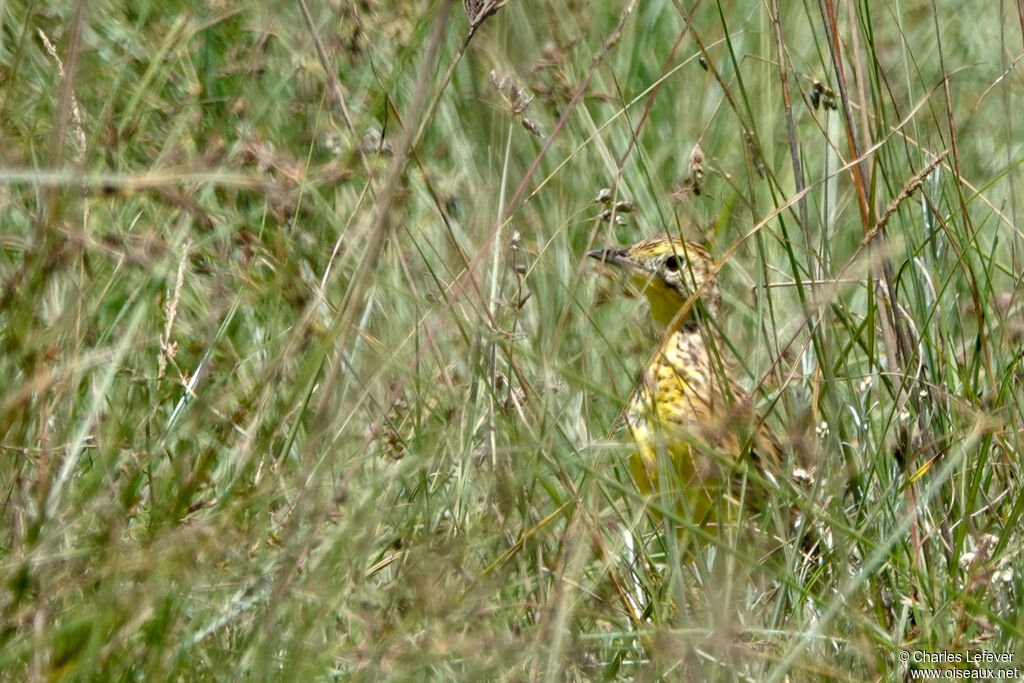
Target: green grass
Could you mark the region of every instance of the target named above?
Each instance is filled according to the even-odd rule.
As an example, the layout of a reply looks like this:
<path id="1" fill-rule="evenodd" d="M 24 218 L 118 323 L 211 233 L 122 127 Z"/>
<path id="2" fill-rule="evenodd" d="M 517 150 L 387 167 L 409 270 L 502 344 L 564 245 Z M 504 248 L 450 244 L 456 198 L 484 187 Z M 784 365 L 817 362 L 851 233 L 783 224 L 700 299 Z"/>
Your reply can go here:
<path id="1" fill-rule="evenodd" d="M 307 3 L 252 3 L 142 3 L 3 3 L 0 12 L 0 459 L 0 678 L 41 680 L 483 679 L 898 680 L 907 674 L 899 651 L 1018 654 L 1023 638 L 1019 470 L 1024 446 L 1021 172 L 1021 23 L 1011 3 L 794 1 L 743 3 L 680 4 L 511 1 L 471 36 L 463 8 L 439 2 Z M 814 470 L 814 484 L 782 485 L 749 523 L 786 540 L 775 554 L 728 528 L 690 557 L 645 509 L 660 505 L 676 527 L 671 500 L 644 500 L 628 476 L 629 437 L 615 422 L 656 339 L 644 302 L 602 276 L 585 251 L 662 232 L 707 242 L 722 264 L 724 358 L 785 444 L 788 463 Z M 637 205 L 617 222 L 602 221 L 601 189 Z M 699 194 L 686 184 L 695 143 L 706 159 Z M 814 523 L 797 534 L 783 520 L 790 508 Z M 766 482 L 751 478 L 738 494 L 765 497 Z M 640 593 L 644 614 L 631 614 L 629 595 Z"/>

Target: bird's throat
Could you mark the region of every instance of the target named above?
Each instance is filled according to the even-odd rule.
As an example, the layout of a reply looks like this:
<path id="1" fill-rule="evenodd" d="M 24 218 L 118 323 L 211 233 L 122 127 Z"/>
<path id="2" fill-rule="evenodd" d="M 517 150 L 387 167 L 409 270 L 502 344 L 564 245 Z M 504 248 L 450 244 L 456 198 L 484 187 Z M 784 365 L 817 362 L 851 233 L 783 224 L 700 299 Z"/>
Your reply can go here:
<path id="1" fill-rule="evenodd" d="M 652 282 L 645 290 L 652 317 L 656 323 L 662 327 L 667 327 L 673 320 L 685 303 L 674 290 L 669 289 Z"/>

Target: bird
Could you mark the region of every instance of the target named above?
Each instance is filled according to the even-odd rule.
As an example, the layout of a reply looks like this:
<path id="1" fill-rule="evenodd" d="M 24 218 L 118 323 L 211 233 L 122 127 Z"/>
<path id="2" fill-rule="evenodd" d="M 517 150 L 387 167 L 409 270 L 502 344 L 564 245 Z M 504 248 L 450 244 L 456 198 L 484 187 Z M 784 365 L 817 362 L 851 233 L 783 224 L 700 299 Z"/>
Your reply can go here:
<path id="1" fill-rule="evenodd" d="M 750 396 L 743 390 L 718 352 L 720 341 L 717 322 L 721 311 L 721 297 L 715 261 L 705 247 L 664 234 L 646 239 L 624 248 L 595 249 L 586 255 L 623 271 L 646 296 L 652 319 L 665 334 L 643 370 L 624 411 L 626 424 L 636 447 L 629 460 L 631 476 L 643 494 L 674 497 L 676 511 L 690 520 L 691 528 L 702 528 L 706 533 L 696 535 L 698 545 L 720 523 L 739 519 L 743 511 L 728 489 L 744 461 L 755 464 L 758 475 L 751 479 L 773 485 L 777 480 L 772 468 L 779 459 L 780 445 L 772 433 L 755 419 Z M 665 472 L 671 462 L 672 473 Z"/>

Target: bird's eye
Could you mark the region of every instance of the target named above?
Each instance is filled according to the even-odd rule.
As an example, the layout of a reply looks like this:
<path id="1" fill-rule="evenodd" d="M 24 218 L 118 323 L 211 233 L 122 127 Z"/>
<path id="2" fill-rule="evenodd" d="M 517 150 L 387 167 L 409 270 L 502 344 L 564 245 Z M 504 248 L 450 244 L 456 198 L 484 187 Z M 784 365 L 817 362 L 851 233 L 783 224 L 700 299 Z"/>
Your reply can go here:
<path id="1" fill-rule="evenodd" d="M 667 270 L 671 272 L 676 272 L 680 270 L 681 266 L 681 261 L 679 257 L 675 255 L 670 255 L 665 261 L 664 265 Z"/>

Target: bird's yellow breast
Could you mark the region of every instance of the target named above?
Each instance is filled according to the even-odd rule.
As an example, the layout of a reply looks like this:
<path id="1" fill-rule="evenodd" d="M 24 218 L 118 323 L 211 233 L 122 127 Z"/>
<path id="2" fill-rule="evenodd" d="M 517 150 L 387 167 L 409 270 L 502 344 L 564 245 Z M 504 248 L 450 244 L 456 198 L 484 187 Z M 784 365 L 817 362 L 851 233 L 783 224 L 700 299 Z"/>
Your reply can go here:
<path id="1" fill-rule="evenodd" d="M 721 373 L 717 372 L 703 335 L 699 330 L 677 330 L 668 335 L 644 371 L 641 384 L 631 399 L 627 412 L 627 422 L 637 448 L 631 462 L 632 475 L 645 492 L 663 491 L 665 484 L 658 475 L 659 452 L 665 454 L 672 462 L 681 492 L 686 492 L 694 513 L 700 513 L 711 498 L 711 492 L 724 475 L 720 454 L 737 450 L 734 434 L 729 429 L 724 416 L 728 411 Z"/>

